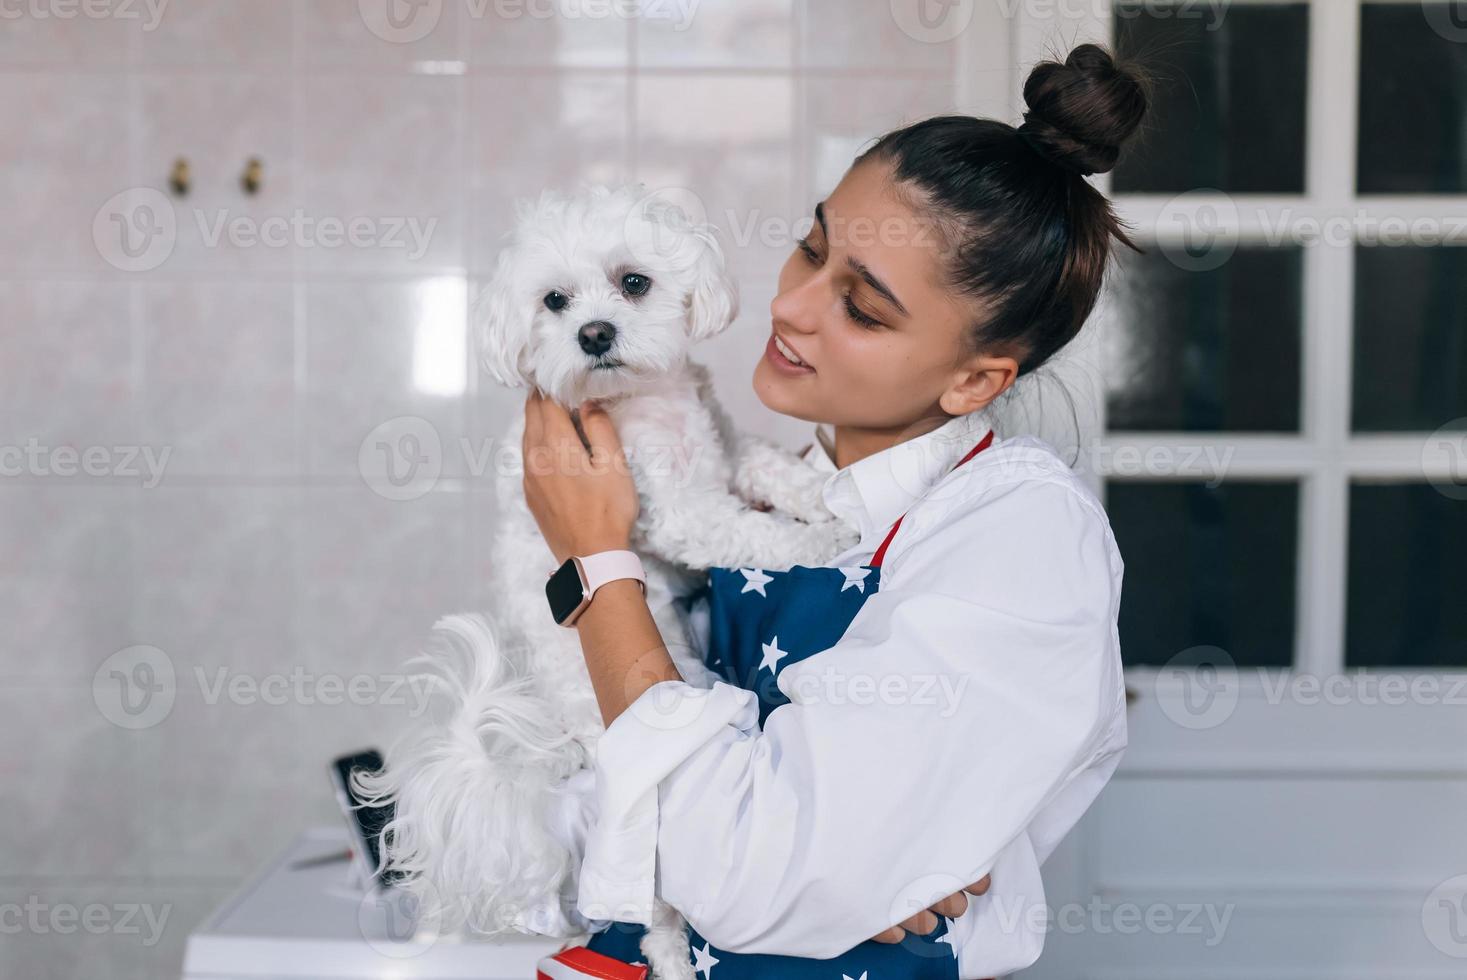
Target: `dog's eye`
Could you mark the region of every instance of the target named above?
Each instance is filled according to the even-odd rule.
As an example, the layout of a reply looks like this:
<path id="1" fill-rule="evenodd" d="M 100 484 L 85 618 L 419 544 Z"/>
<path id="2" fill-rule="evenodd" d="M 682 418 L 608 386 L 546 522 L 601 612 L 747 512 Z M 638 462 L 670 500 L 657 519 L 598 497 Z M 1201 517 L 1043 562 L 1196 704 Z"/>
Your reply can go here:
<path id="1" fill-rule="evenodd" d="M 641 296 L 650 288 L 651 280 L 642 274 L 629 273 L 622 277 L 621 284 L 624 291 L 628 294 L 634 296 Z"/>
<path id="2" fill-rule="evenodd" d="M 559 311 L 567 305 L 568 299 L 565 295 L 557 291 L 551 291 L 545 295 L 543 301 L 545 306 L 552 311 Z"/>

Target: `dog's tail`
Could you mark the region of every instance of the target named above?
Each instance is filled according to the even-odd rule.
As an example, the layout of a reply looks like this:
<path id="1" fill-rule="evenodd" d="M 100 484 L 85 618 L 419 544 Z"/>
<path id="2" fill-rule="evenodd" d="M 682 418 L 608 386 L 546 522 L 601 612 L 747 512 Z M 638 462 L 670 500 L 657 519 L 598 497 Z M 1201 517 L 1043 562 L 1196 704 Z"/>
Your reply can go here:
<path id="1" fill-rule="evenodd" d="M 562 727 L 559 715 L 524 671 L 523 651 L 502 643 L 485 616 L 456 613 L 436 622 L 428 648 L 408 663 L 426 663 L 429 669 L 413 678 L 432 693 L 433 709 L 393 746 L 379 774 L 359 772 L 352 777 L 363 799 L 375 804 L 392 803 L 395 813 L 381 830 L 379 870 L 385 864 L 401 877 L 397 884 L 417 897 L 420 918 L 446 934 L 466 930 L 488 936 L 519 931 L 546 901 L 557 903 L 562 883 L 571 868 L 569 848 L 550 831 L 556 786 L 585 762 L 583 750 Z"/>

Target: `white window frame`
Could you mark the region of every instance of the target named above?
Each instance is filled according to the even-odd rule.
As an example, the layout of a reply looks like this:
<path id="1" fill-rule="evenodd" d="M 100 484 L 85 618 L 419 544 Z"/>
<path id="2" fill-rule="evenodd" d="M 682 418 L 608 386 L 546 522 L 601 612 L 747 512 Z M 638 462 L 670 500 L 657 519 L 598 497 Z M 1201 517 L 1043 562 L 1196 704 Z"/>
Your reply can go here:
<path id="1" fill-rule="evenodd" d="M 1351 431 L 1354 246 L 1317 242 L 1303 246 L 1301 425 L 1298 435 L 1175 432 L 1113 433 L 1106 431 L 1104 398 L 1095 407 L 1105 449 L 1095 454 L 1097 489 L 1103 493 L 1103 481 L 1138 477 L 1106 465 L 1117 445 L 1176 460 L 1200 447 L 1227 454 L 1226 480 L 1295 479 L 1299 487 L 1294 666 L 1269 669 L 1272 674 L 1295 672 L 1324 676 L 1345 672 L 1349 491 L 1354 480 L 1419 483 L 1462 475 L 1458 454 L 1467 454 L 1467 441 L 1425 432 L 1361 436 Z M 1232 0 L 1231 7 L 1302 1 L 1310 5 L 1306 115 L 1305 192 L 1301 195 L 1216 195 L 1122 194 L 1112 198 L 1121 217 L 1149 243 L 1181 244 L 1186 222 L 1206 207 L 1236 218 L 1239 243 L 1265 243 L 1285 217 L 1291 229 L 1314 222 L 1354 228 L 1353 222 L 1443 220 L 1467 224 L 1467 195 L 1358 196 L 1355 190 L 1360 8 L 1365 1 L 1419 4 L 1421 0 Z M 1112 43 L 1110 0 L 979 0 L 957 67 L 956 90 L 961 110 L 1019 122 L 1023 80 L 1034 63 L 1087 40 Z M 1126 678 L 1134 685 L 1157 687 L 1166 668 L 1130 667 Z M 1467 675 L 1467 669 L 1349 668 L 1442 676 Z M 1240 672 L 1241 693 L 1260 693 L 1255 671 Z M 1109 174 L 1091 178 L 1101 192 L 1111 194 Z M 1168 479 L 1166 473 L 1146 472 L 1142 479 Z M 1196 481 L 1196 471 L 1176 479 Z"/>

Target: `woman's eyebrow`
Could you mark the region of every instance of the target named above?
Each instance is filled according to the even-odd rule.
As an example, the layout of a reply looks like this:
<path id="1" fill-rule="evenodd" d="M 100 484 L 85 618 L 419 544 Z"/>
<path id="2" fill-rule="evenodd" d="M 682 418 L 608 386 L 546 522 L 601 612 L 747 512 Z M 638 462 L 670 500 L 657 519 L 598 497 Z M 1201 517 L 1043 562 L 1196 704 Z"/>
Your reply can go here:
<path id="1" fill-rule="evenodd" d="M 868 266 L 848 255 L 846 259 L 846 264 L 875 290 L 884 297 L 904 316 L 910 316 L 907 309 L 887 286 L 871 272 Z M 823 237 L 829 242 L 829 235 L 824 210 L 824 200 L 815 204 L 814 213 L 821 228 Z"/>

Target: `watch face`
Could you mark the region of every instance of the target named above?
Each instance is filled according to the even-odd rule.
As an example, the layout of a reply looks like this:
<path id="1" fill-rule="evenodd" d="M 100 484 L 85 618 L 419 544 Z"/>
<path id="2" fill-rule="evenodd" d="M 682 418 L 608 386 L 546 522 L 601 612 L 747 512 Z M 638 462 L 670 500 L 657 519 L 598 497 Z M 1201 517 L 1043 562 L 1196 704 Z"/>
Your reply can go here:
<path id="1" fill-rule="evenodd" d="M 584 596 L 584 589 L 579 571 L 573 559 L 567 559 L 546 582 L 545 590 L 555 622 L 563 624 L 581 604 Z"/>

